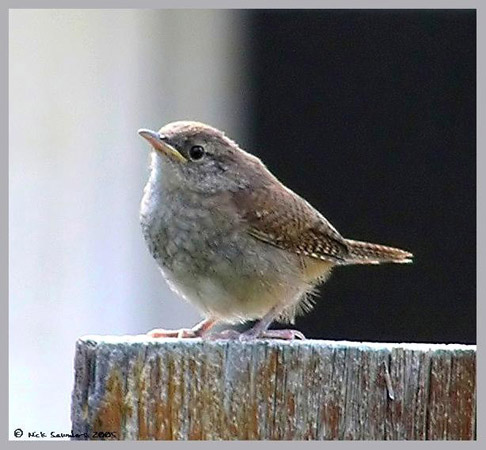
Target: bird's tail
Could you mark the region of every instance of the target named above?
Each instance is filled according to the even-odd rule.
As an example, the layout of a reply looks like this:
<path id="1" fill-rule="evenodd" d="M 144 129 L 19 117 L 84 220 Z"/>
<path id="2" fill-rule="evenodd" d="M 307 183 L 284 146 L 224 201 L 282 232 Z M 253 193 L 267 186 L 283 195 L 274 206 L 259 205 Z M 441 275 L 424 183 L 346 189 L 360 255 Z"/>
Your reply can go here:
<path id="1" fill-rule="evenodd" d="M 413 254 L 403 250 L 387 246 L 363 242 L 346 239 L 346 243 L 349 249 L 349 260 L 345 261 L 349 264 L 369 264 L 392 263 L 412 263 Z"/>

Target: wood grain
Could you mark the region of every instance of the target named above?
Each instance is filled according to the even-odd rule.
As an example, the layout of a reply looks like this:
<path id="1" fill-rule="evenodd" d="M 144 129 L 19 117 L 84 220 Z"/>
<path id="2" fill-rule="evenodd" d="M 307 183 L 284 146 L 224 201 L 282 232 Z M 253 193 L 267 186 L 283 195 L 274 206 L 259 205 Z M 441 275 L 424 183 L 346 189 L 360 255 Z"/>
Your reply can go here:
<path id="1" fill-rule="evenodd" d="M 330 440 L 334 439 L 383 440 L 476 439 L 476 347 L 463 345 L 403 344 L 361 343 L 308 340 L 291 342 L 264 340 L 255 342 L 152 339 L 142 336 L 123 337 L 87 336 L 76 342 L 75 381 L 72 397 L 72 416 L 73 432 L 81 439 L 112 438 L 130 440 L 160 439 L 165 440 Z"/>

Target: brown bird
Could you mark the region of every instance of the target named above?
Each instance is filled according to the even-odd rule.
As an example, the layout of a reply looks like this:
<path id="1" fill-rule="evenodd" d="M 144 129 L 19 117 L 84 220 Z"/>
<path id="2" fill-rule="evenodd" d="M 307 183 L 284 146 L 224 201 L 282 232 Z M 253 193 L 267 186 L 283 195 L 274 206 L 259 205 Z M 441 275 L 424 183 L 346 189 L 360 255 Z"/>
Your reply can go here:
<path id="1" fill-rule="evenodd" d="M 144 129 L 138 131 L 152 145 L 151 174 L 144 192 L 140 214 L 143 233 L 150 251 L 171 288 L 201 311 L 205 319 L 193 328 L 180 330 L 153 330 L 150 334 L 155 337 L 196 337 L 206 335 L 217 322 L 236 323 L 257 319 L 256 325 L 242 334 L 232 330 L 209 334 L 214 337 L 237 337 L 244 339 L 267 337 L 290 339 L 304 336 L 297 330 L 267 330 L 274 319 L 293 323 L 295 316 L 312 308 L 311 294 L 316 286 L 326 280 L 334 266 L 358 264 L 409 263 L 413 255 L 406 251 L 391 247 L 346 239 L 311 205 L 281 183 L 258 158 L 246 152 L 219 130 L 199 122 L 181 121 L 168 124 L 157 132 Z"/>

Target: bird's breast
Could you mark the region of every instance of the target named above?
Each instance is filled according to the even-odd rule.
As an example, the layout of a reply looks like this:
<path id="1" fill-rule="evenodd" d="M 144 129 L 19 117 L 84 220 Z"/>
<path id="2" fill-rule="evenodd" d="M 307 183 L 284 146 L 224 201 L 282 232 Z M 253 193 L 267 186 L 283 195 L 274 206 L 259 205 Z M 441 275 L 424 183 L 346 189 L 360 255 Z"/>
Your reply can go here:
<path id="1" fill-rule="evenodd" d="M 177 260 L 182 259 L 186 265 L 186 270 L 193 271 L 198 270 L 205 271 L 216 255 L 222 251 L 231 253 L 231 249 L 224 250 L 225 244 L 234 242 L 241 225 L 236 222 L 236 216 L 230 214 L 229 205 L 224 203 L 224 199 L 217 196 L 205 196 L 190 192 L 168 191 L 157 189 L 148 182 L 141 205 L 140 216 L 143 233 L 151 253 L 160 264 L 170 268 Z"/>

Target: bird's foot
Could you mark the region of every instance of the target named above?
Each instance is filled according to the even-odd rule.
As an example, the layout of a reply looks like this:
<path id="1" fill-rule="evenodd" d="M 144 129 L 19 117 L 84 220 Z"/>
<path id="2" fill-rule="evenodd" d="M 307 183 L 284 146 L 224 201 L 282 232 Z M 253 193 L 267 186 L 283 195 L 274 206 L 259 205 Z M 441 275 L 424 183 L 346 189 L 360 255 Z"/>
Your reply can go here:
<path id="1" fill-rule="evenodd" d="M 193 329 L 185 328 L 173 330 L 163 329 L 156 329 L 152 330 L 147 333 L 148 336 L 154 338 L 196 338 L 201 336 Z"/>
<path id="2" fill-rule="evenodd" d="M 240 338 L 239 336 L 240 341 L 249 341 L 257 339 L 272 339 L 293 340 L 297 339 L 304 340 L 306 339 L 303 333 L 297 330 L 289 329 L 263 330 L 253 329 L 253 328 L 241 333 Z"/>
<path id="3" fill-rule="evenodd" d="M 297 339 L 306 340 L 305 336 L 300 331 L 288 329 L 280 330 L 266 330 L 262 331 L 258 330 L 250 329 L 244 332 L 239 332 L 232 329 L 228 329 L 218 332 L 209 334 L 205 337 L 210 340 L 224 339 L 231 340 L 238 340 L 241 342 L 246 342 L 261 339 L 273 339 L 292 340 Z"/>
<path id="4" fill-rule="evenodd" d="M 240 337 L 242 333 L 232 329 L 228 329 L 217 332 L 214 332 L 206 335 L 205 338 L 209 340 L 216 340 L 220 339 L 227 340 L 238 340 Z"/>
<path id="5" fill-rule="evenodd" d="M 160 329 L 156 329 L 152 330 L 147 333 L 148 336 L 154 338 L 196 338 L 201 337 L 208 331 L 213 327 L 216 322 L 214 319 L 209 318 L 203 320 L 197 324 L 192 328 L 183 328 L 174 330 Z"/>

